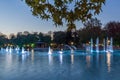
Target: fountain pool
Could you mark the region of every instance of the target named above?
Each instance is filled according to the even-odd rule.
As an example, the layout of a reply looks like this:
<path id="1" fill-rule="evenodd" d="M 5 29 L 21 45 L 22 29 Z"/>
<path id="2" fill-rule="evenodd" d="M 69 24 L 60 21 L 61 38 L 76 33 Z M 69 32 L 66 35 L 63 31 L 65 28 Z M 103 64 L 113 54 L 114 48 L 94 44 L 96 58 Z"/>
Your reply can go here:
<path id="1" fill-rule="evenodd" d="M 12 52 L 8 54 L 7 52 L 0 52 L 0 79 L 3 80 L 119 80 L 120 72 L 120 51 L 118 50 L 116 50 L 112 53 L 108 52 L 104 52 L 98 53 L 94 52 L 90 54 L 85 51 L 79 50 L 74 51 L 72 54 L 70 50 L 67 51 L 63 51 L 63 53 L 61 54 L 57 52 L 59 51 L 53 51 L 52 54 L 48 54 L 48 52 L 37 52 L 31 51 L 30 50 L 29 55 L 24 54 L 24 55 L 16 53 L 17 52 Z"/>

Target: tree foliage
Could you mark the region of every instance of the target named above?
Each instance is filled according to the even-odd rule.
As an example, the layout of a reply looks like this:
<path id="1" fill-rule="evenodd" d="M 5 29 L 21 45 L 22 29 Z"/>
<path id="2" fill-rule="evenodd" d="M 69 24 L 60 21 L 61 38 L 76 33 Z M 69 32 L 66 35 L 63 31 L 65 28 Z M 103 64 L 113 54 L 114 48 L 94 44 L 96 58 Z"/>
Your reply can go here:
<path id="1" fill-rule="evenodd" d="M 7 40 L 6 35 L 2 34 L 2 36 L 0 33 L 0 47 L 3 46 L 8 43 L 8 38 Z"/>
<path id="2" fill-rule="evenodd" d="M 97 27 L 101 28 L 102 26 L 102 25 L 101 21 L 96 18 L 92 18 L 90 19 L 84 23 L 85 28 L 92 28 Z"/>
<path id="3" fill-rule="evenodd" d="M 75 26 L 71 26 L 71 25 L 75 25 L 75 21 L 81 21 L 83 22 L 89 19 L 94 15 L 95 15 L 99 14 L 102 10 L 101 9 L 102 5 L 105 4 L 105 0 L 25 0 L 25 3 L 32 8 L 31 9 L 31 10 L 34 16 L 36 16 L 42 19 L 49 20 L 47 19 L 52 19 L 52 20 L 56 26 L 59 26 L 64 24 L 62 23 L 67 23 L 67 25 L 69 29 L 74 28 L 75 28 Z"/>
<path id="4" fill-rule="evenodd" d="M 66 33 L 62 31 L 57 31 L 59 32 L 54 32 L 54 37 L 53 42 L 54 42 L 58 44 L 64 44 L 66 39 Z"/>
<path id="5" fill-rule="evenodd" d="M 84 27 L 80 30 L 79 29 L 79 34 L 80 40 L 83 44 L 84 43 L 88 42 L 91 38 L 96 39 L 97 37 L 102 38 L 103 36 L 101 26 L 102 28 L 102 24 L 101 21 L 96 18 L 91 18 L 91 19 L 87 21 L 84 23 Z"/>
<path id="6" fill-rule="evenodd" d="M 108 23 L 107 23 L 104 28 L 106 31 L 108 37 L 113 37 L 114 41 L 113 40 L 114 44 L 119 45 L 120 45 L 120 22 L 117 22 L 113 21 Z"/>

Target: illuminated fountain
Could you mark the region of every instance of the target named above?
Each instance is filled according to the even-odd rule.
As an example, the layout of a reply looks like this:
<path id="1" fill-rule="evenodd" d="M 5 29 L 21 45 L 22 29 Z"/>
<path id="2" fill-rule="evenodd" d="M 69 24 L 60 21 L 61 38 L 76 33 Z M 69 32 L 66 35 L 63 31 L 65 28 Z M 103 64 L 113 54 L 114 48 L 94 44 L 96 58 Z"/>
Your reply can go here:
<path id="1" fill-rule="evenodd" d="M 57 52 L 61 54 L 63 53 L 63 49 L 62 49 L 59 51 Z"/>
<path id="2" fill-rule="evenodd" d="M 25 50 L 23 46 L 22 48 L 22 52 L 20 53 L 25 54 Z"/>
<path id="3" fill-rule="evenodd" d="M 65 45 L 63 46 L 69 49 L 70 49 L 70 53 L 74 53 L 74 50 L 78 49 L 73 45 L 71 46 L 67 45 Z M 57 52 L 61 54 L 64 53 L 62 48 L 60 51 Z"/>
<path id="4" fill-rule="evenodd" d="M 105 52 L 106 51 L 105 48 L 105 39 L 103 39 L 103 51 Z"/>
<path id="5" fill-rule="evenodd" d="M 22 47 L 21 54 L 27 56 L 31 55 L 30 54 L 28 50 L 26 52 L 25 49 L 26 48 Z"/>
<path id="6" fill-rule="evenodd" d="M 18 46 L 15 48 L 15 50 L 18 54 L 20 50 L 20 48 Z"/>
<path id="7" fill-rule="evenodd" d="M 96 41 L 96 52 L 99 52 L 99 38 L 97 38 Z"/>
<path id="8" fill-rule="evenodd" d="M 71 53 L 74 53 L 74 48 L 70 47 L 72 46 L 66 45 L 64 45 L 70 49 Z"/>
<path id="9" fill-rule="evenodd" d="M 110 52 L 113 52 L 113 38 L 111 36 L 110 43 Z"/>
<path id="10" fill-rule="evenodd" d="M 106 52 L 110 51 L 109 50 L 109 44 L 110 40 L 109 42 L 108 38 L 107 36 L 106 45 Z"/>
<path id="11" fill-rule="evenodd" d="M 2 46 L 0 51 L 3 52 L 4 52 L 4 48 L 3 50 Z"/>
<path id="12" fill-rule="evenodd" d="M 10 46 L 9 51 L 9 53 L 12 53 L 12 49 L 13 50 Z"/>
<path id="13" fill-rule="evenodd" d="M 73 49 L 68 45 L 64 45 L 67 47 L 71 50 Z"/>
<path id="14" fill-rule="evenodd" d="M 52 50 L 51 49 L 49 45 L 48 54 L 52 54 Z"/>
<path id="15" fill-rule="evenodd" d="M 107 37 L 107 45 L 106 52 L 113 52 L 113 38 L 111 37 L 109 41 Z"/>
<path id="16" fill-rule="evenodd" d="M 8 52 L 8 45 L 6 48 L 6 52 Z"/>
<path id="17" fill-rule="evenodd" d="M 91 45 L 90 50 L 91 48 L 91 52 L 93 52 L 93 39 L 91 37 L 91 43 L 90 43 Z"/>
<path id="18" fill-rule="evenodd" d="M 73 48 L 75 50 L 77 50 L 77 48 L 73 45 L 70 47 Z"/>
<path id="19" fill-rule="evenodd" d="M 12 53 L 13 50 L 12 47 L 8 47 L 8 45 L 5 50 L 7 53 Z"/>
<path id="20" fill-rule="evenodd" d="M 96 47 L 94 51 L 93 48 L 93 39 L 91 38 L 90 42 L 91 43 L 86 46 L 86 51 L 88 52 L 92 52 L 90 53 L 95 52 L 113 52 L 113 38 L 111 36 L 110 41 L 107 36 L 106 42 L 104 38 L 103 40 L 103 50 L 99 50 L 99 38 L 97 36 L 95 47 Z"/>
<path id="21" fill-rule="evenodd" d="M 91 49 L 90 45 L 88 43 L 86 46 L 86 52 L 89 53 L 90 53 Z"/>
<path id="22" fill-rule="evenodd" d="M 93 40 L 92 37 L 90 41 L 88 45 L 87 43 L 85 47 L 86 49 L 87 54 L 88 53 L 92 53 L 93 51 Z"/>

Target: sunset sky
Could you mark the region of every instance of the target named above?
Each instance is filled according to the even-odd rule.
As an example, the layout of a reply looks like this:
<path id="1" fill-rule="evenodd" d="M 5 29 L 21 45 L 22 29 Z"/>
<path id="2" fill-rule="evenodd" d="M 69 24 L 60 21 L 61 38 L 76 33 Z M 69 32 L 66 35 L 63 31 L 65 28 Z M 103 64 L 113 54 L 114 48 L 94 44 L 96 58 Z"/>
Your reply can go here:
<path id="1" fill-rule="evenodd" d="M 53 24 L 53 22 L 49 20 L 50 21 L 45 21 L 35 17 L 36 16 L 33 16 L 30 10 L 30 9 L 23 1 L 19 0 L 0 0 L 0 32 L 2 32 L 4 34 L 9 35 L 10 33 L 14 33 L 26 31 L 33 32 L 41 32 L 45 33 L 49 31 L 53 31 L 64 30 L 66 29 L 66 26 L 61 27 L 57 27 L 57 29 Z M 97 18 L 102 21 L 103 27 L 107 22 L 112 21 L 120 21 L 120 0 L 106 0 L 106 6 L 105 4 L 102 8 L 103 12 L 98 15 Z M 82 23 L 81 22 L 77 22 L 77 29 L 79 29 L 82 25 Z"/>

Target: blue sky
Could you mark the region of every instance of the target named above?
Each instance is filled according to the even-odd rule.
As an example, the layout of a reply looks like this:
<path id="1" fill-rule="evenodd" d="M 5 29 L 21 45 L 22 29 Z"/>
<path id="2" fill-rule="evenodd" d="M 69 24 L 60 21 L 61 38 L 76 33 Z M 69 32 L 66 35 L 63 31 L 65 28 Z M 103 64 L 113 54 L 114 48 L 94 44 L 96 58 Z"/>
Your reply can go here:
<path id="1" fill-rule="evenodd" d="M 33 16 L 31 12 L 29 7 L 23 2 L 20 0 L 0 0 L 0 32 L 2 32 L 2 33 L 7 35 L 11 33 L 15 33 L 16 34 L 18 32 L 28 31 L 31 32 L 41 32 L 45 33 L 49 31 L 53 31 L 64 30 L 66 29 L 66 26 L 61 27 L 57 27 L 57 29 L 53 24 L 53 22 L 49 20 L 49 21 L 42 20 Z M 120 9 L 119 11 L 120 5 L 120 0 L 107 0 L 106 2 L 106 6 L 105 4 L 102 9 L 103 9 L 103 12 L 98 15 L 97 17 L 100 21 L 101 19 L 101 21 L 104 26 L 107 22 L 112 21 L 120 21 Z M 77 22 L 76 25 L 77 25 L 77 29 L 78 29 L 82 26 L 81 22 Z"/>

